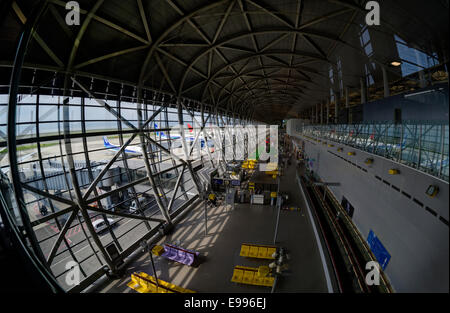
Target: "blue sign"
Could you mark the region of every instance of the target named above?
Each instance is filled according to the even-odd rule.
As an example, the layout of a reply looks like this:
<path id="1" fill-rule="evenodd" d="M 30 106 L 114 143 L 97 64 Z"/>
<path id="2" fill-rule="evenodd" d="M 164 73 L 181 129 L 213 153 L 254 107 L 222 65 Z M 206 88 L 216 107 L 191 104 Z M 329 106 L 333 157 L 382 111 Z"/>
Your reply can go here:
<path id="1" fill-rule="evenodd" d="M 382 269 L 385 270 L 386 267 L 391 257 L 391 256 L 385 248 L 381 242 L 371 229 L 370 231 L 367 240 L 368 243 L 371 250 L 375 256 Z"/>

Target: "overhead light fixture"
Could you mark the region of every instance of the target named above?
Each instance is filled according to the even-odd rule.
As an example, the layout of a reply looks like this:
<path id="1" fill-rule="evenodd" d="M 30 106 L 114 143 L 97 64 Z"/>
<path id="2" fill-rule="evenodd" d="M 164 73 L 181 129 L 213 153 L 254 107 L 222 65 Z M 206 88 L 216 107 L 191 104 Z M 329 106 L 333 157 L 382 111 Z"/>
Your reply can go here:
<path id="1" fill-rule="evenodd" d="M 373 163 L 374 159 L 372 158 L 368 158 L 363 162 L 368 165 L 369 165 Z"/>
<path id="2" fill-rule="evenodd" d="M 426 193 L 427 195 L 433 198 L 439 191 L 439 187 L 437 186 L 431 185 L 427 188 Z"/>
<path id="3" fill-rule="evenodd" d="M 441 91 L 444 89 L 442 88 L 438 88 L 440 89 L 432 89 L 424 91 L 416 92 L 417 93 L 406 94 L 405 93 L 404 98 L 412 97 L 415 96 L 429 93 Z"/>
<path id="4" fill-rule="evenodd" d="M 399 61 L 393 61 L 389 64 L 395 67 L 397 67 L 401 65 L 403 63 Z"/>

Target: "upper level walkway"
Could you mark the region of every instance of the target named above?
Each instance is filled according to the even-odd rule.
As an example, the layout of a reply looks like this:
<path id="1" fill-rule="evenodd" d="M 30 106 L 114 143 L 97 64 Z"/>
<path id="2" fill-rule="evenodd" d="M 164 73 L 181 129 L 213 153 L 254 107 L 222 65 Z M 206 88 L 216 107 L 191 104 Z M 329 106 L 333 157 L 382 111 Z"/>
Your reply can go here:
<path id="1" fill-rule="evenodd" d="M 294 136 L 298 135 L 317 140 L 323 140 L 347 145 L 371 153 L 375 154 L 414 168 L 449 182 L 449 124 L 407 122 L 395 124 L 396 123 L 386 123 L 342 124 L 318 125 L 308 125 L 296 127 Z"/>

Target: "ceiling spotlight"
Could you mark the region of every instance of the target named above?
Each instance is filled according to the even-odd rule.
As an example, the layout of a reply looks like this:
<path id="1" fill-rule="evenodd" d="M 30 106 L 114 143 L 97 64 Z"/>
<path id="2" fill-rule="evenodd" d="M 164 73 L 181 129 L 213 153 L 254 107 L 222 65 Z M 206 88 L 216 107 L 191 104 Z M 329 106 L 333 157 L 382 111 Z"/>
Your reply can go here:
<path id="1" fill-rule="evenodd" d="M 431 197 L 434 197 L 439 191 L 439 187 L 437 186 L 431 185 L 427 188 L 426 193 L 427 195 Z"/>
<path id="2" fill-rule="evenodd" d="M 389 64 L 395 67 L 397 67 L 401 65 L 402 63 L 399 61 L 393 61 Z"/>
<path id="3" fill-rule="evenodd" d="M 401 172 L 397 169 L 389 169 L 388 173 L 391 175 L 396 175 L 400 173 Z"/>
<path id="4" fill-rule="evenodd" d="M 373 164 L 374 159 L 372 158 L 368 158 L 363 162 L 368 165 Z"/>

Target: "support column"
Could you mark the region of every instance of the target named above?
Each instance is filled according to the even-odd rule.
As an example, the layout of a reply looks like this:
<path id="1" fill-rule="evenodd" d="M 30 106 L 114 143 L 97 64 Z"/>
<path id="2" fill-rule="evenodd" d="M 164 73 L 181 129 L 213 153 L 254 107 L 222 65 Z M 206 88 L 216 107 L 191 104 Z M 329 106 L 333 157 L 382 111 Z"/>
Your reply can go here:
<path id="1" fill-rule="evenodd" d="M 341 93 L 339 91 L 339 96 L 335 97 L 335 101 L 334 114 L 334 124 L 338 124 L 338 117 L 339 111 L 340 97 Z"/>
<path id="2" fill-rule="evenodd" d="M 419 87 L 421 88 L 425 88 L 427 86 L 427 82 L 425 76 L 424 70 L 420 70 L 419 73 Z"/>
<path id="3" fill-rule="evenodd" d="M 323 102 L 321 102 L 320 105 L 320 123 L 322 126 L 323 122 Z"/>
<path id="4" fill-rule="evenodd" d="M 319 113 L 319 104 L 316 104 L 315 113 L 315 123 L 318 124 L 319 122 L 319 117 L 318 119 Z"/>
<path id="5" fill-rule="evenodd" d="M 349 88 L 347 87 L 345 87 L 345 108 L 349 108 L 349 93 L 348 95 Z"/>
<path id="6" fill-rule="evenodd" d="M 326 116 L 325 123 L 328 124 L 329 122 L 330 104 L 331 106 L 331 100 L 330 96 L 327 100 L 326 109 Z"/>
<path id="7" fill-rule="evenodd" d="M 365 82 L 363 78 L 360 78 L 361 94 L 361 104 L 362 104 L 366 103 L 366 87 Z"/>
<path id="8" fill-rule="evenodd" d="M 62 290 L 56 281 L 50 274 L 50 266 L 47 266 L 46 259 L 39 245 L 39 243 L 31 225 L 29 216 L 25 204 L 23 191 L 19 179 L 19 168 L 17 160 L 17 150 L 9 147 L 16 147 L 16 115 L 17 97 L 19 90 L 20 76 L 28 44 L 32 35 L 34 26 L 48 7 L 48 2 L 40 2 L 45 4 L 38 9 L 34 10 L 29 18 L 23 29 L 22 35 L 17 47 L 14 62 L 14 66 L 11 71 L 11 83 L 9 93 L 7 127 L 7 138 L 8 154 L 10 167 L 11 181 L 13 188 L 15 199 L 21 220 L 23 224 L 21 232 L 23 236 L 27 237 L 37 259 L 43 264 L 43 268 L 47 270 L 47 274 L 51 279 L 50 283 L 54 286 L 58 286 L 58 292 Z"/>
<path id="9" fill-rule="evenodd" d="M 146 150 L 146 144 L 143 133 L 139 133 L 140 142 L 141 146 L 144 164 L 147 172 L 147 176 L 149 183 L 152 188 L 152 192 L 155 198 L 158 207 L 162 215 L 168 224 L 171 224 L 171 219 L 166 207 L 163 203 L 161 199 L 161 195 L 153 176 L 152 168 L 149 157 L 148 158 L 148 153 L 144 153 Z M 142 109 L 142 103 L 140 102 L 141 96 L 141 92 L 139 89 L 138 93 L 138 97 L 139 101 L 137 105 L 137 110 L 138 124 L 140 130 L 143 124 Z"/>
<path id="10" fill-rule="evenodd" d="M 196 174 L 193 170 L 191 162 L 192 162 L 191 158 L 191 154 L 188 150 L 184 131 L 184 122 L 183 115 L 182 100 L 178 98 L 177 101 L 178 116 L 178 120 L 182 142 L 182 147 L 184 152 L 185 158 L 185 163 L 191 176 L 192 180 L 193 181 L 199 195 L 201 194 L 202 190 L 201 186 L 199 184 L 199 180 Z M 189 114 L 189 111 L 186 107 L 186 112 L 187 110 Z"/>
<path id="11" fill-rule="evenodd" d="M 388 80 L 386 68 L 385 66 L 382 66 L 383 83 L 384 89 L 384 96 L 385 98 L 390 96 L 389 82 Z"/>

